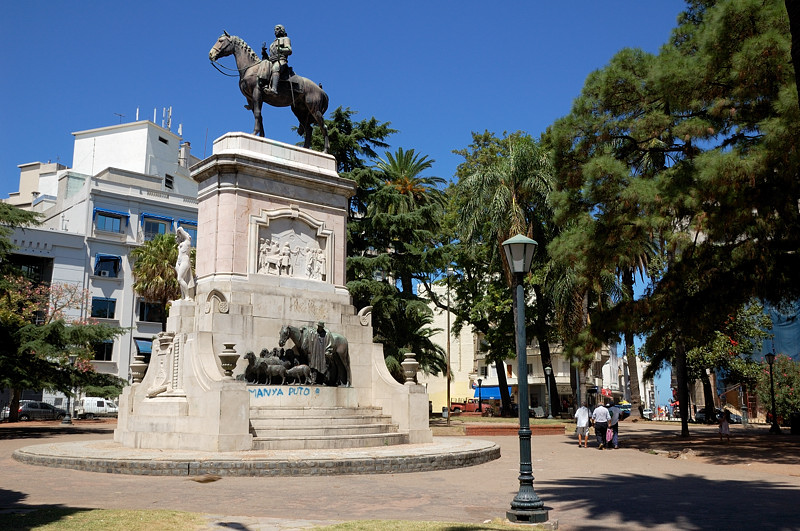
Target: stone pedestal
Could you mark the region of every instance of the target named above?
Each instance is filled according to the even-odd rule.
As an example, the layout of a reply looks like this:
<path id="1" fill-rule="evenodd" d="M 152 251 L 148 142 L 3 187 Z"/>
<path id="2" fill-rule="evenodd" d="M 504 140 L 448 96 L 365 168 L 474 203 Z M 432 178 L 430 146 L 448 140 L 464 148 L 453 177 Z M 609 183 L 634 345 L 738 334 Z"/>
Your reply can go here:
<path id="1" fill-rule="evenodd" d="M 229 133 L 215 141 L 213 155 L 192 168 L 192 176 L 199 184 L 197 255 L 195 301 L 175 301 L 171 307 L 166 334 L 155 340 L 149 368 L 142 382 L 127 388 L 121 400 L 119 425 L 114 439 L 128 446 L 147 448 L 185 448 L 223 451 L 250 448 L 252 443 L 249 419 L 252 395 L 244 381 L 225 380 L 218 356 L 230 343 L 240 357 L 233 377 L 243 373 L 248 363 L 244 354 L 277 347 L 282 325 L 313 326 L 323 320 L 329 330 L 348 339 L 352 381 L 349 389 L 323 389 L 325 407 L 380 408 L 413 443 L 433 440 L 428 425 L 428 400 L 424 387 L 410 382 L 405 386 L 396 382 L 386 369 L 381 346 L 372 342 L 372 327 L 368 308 L 356 313 L 345 285 L 345 226 L 349 199 L 355 190 L 354 182 L 338 177 L 332 156 L 242 133 Z M 270 386 L 282 390 L 282 398 L 293 403 L 306 400 L 311 408 L 320 396 L 311 385 L 308 396 L 287 386 Z"/>

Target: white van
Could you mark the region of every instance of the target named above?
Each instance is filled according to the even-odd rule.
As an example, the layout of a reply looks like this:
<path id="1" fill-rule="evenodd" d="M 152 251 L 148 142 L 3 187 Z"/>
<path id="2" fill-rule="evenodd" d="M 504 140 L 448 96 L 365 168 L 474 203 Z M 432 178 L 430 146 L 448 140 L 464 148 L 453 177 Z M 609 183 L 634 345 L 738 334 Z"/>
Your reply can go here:
<path id="1" fill-rule="evenodd" d="M 77 400 L 75 408 L 75 417 L 82 418 L 91 419 L 95 417 L 118 417 L 118 408 L 116 404 L 109 399 L 98 397 L 85 397 Z"/>

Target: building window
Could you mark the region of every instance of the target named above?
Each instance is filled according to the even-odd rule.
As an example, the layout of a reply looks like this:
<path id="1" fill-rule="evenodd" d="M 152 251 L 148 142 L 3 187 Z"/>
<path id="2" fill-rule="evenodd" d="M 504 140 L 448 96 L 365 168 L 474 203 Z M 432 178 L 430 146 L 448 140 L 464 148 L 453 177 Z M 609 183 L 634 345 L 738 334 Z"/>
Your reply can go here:
<path id="1" fill-rule="evenodd" d="M 152 340 L 144 338 L 134 338 L 135 343 L 137 351 L 137 355 L 143 357 L 143 361 L 146 363 L 149 363 L 152 349 Z"/>
<path id="2" fill-rule="evenodd" d="M 480 376 L 485 377 L 483 378 L 487 377 L 487 366 L 483 365 L 485 366 L 480 366 L 479 369 Z"/>
<path id="3" fill-rule="evenodd" d="M 96 217 L 96 229 L 107 232 L 122 233 L 122 218 L 104 213 L 98 213 Z"/>
<path id="4" fill-rule="evenodd" d="M 101 208 L 94 208 L 93 215 L 96 230 L 101 231 L 120 234 L 120 233 L 124 233 L 123 220 L 127 227 L 129 219 L 129 214 L 126 212 L 112 210 Z"/>
<path id="5" fill-rule="evenodd" d="M 191 237 L 192 247 L 196 247 L 197 243 L 197 227 L 196 222 L 187 220 L 178 220 L 178 225 L 186 231 Z"/>
<path id="6" fill-rule="evenodd" d="M 163 322 L 164 312 L 164 308 L 161 304 L 149 302 L 144 300 L 140 300 L 139 303 L 138 320 L 145 322 L 155 322 L 159 323 Z"/>
<path id="7" fill-rule="evenodd" d="M 140 221 L 145 241 L 149 241 L 153 239 L 158 235 L 170 232 L 174 222 L 174 218 L 158 214 L 148 213 L 142 213 L 140 216 Z"/>
<path id="8" fill-rule="evenodd" d="M 167 145 L 169 145 L 169 141 L 165 138 L 160 136 L 159 135 L 158 140 L 161 142 Z"/>
<path id="9" fill-rule="evenodd" d="M 121 257 L 112 255 L 97 254 L 95 260 L 94 275 L 104 277 L 110 277 L 114 278 L 118 277 L 121 270 Z"/>
<path id="10" fill-rule="evenodd" d="M 105 341 L 107 342 L 96 343 L 93 345 L 94 355 L 94 361 L 112 361 L 113 349 L 114 344 L 113 341 Z"/>
<path id="11" fill-rule="evenodd" d="M 168 189 L 172 190 L 174 187 L 174 177 L 166 173 L 165 178 L 165 187 Z"/>
<path id="12" fill-rule="evenodd" d="M 91 317 L 95 318 L 114 319 L 115 311 L 116 300 L 108 298 L 92 297 L 92 304 Z"/>
<path id="13" fill-rule="evenodd" d="M 165 234 L 167 231 L 167 224 L 162 221 L 151 219 L 146 219 L 143 223 L 145 239 L 147 241 L 154 239 L 157 235 L 161 234 Z"/>

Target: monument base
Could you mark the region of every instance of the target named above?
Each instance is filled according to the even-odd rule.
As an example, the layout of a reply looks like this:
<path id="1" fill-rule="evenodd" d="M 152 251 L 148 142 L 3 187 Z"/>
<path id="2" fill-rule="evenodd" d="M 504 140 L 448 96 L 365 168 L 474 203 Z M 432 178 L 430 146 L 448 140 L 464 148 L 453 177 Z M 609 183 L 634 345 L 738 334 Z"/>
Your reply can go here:
<path id="1" fill-rule="evenodd" d="M 230 133 L 215 141 L 213 155 L 192 168 L 192 177 L 199 183 L 197 273 L 194 300 L 173 301 L 165 333 L 158 334 L 144 380 L 126 390 L 121 399 L 119 423 L 114 440 L 130 447 L 234 451 L 257 447 L 307 448 L 315 436 L 319 447 L 336 448 L 345 443 L 335 441 L 337 433 L 342 440 L 364 439 L 355 446 L 386 437 L 381 444 L 426 443 L 433 441 L 428 424 L 428 398 L 424 385 L 399 385 L 387 371 L 381 345 L 374 343 L 369 308 L 356 313 L 345 285 L 345 229 L 349 197 L 354 193 L 354 183 L 336 175 L 336 161 L 328 155 L 242 133 Z M 315 328 L 320 320 L 330 332 L 346 338 L 348 387 L 278 385 L 250 386 L 234 377 L 243 375 L 262 350 L 277 349 L 283 326 Z M 330 412 L 333 407 L 341 417 L 370 417 L 376 410 L 379 416 L 360 426 L 343 421 L 329 427 L 320 412 Z M 280 439 L 290 424 L 295 434 Z M 285 348 L 303 349 L 291 339 Z"/>

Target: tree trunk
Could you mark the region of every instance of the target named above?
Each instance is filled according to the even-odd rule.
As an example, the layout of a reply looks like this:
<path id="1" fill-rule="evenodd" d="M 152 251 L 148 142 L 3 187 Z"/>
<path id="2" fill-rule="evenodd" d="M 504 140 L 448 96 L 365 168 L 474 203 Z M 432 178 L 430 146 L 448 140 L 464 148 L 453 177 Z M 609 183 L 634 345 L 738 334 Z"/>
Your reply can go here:
<path id="1" fill-rule="evenodd" d="M 549 379 L 548 377 L 550 394 L 549 398 L 550 404 L 550 411 L 553 416 L 560 414 L 561 408 L 556 381 L 555 371 L 552 370 L 552 360 L 548 341 L 543 339 L 539 339 L 539 344 L 541 355 L 541 359 L 543 374 L 546 374 L 545 367 L 551 367 L 551 373 Z"/>
<path id="2" fill-rule="evenodd" d="M 542 374 L 546 375 L 545 367 L 551 368 L 551 375 L 548 379 L 549 385 L 546 385 L 546 393 L 548 386 L 550 391 L 549 395 L 550 411 L 553 416 L 560 414 L 561 408 L 556 381 L 556 374 L 553 370 L 551 354 L 549 346 L 549 338 L 546 333 L 547 327 L 547 316 L 544 308 L 539 309 L 542 305 L 537 304 L 537 310 L 535 327 L 541 355 Z M 535 297 L 538 302 L 544 299 L 540 286 L 534 284 L 533 288 Z"/>
<path id="3" fill-rule="evenodd" d="M 679 327 L 676 331 L 676 347 L 674 367 L 676 371 L 677 386 L 680 416 L 681 420 L 681 437 L 689 437 L 688 421 L 689 405 L 688 375 L 687 371 L 685 343 L 681 336 L 681 331 Z"/>
<path id="4" fill-rule="evenodd" d="M 630 383 L 631 415 L 632 418 L 641 418 L 643 407 L 641 396 L 641 390 L 639 384 L 639 375 L 633 334 L 627 326 L 624 333 L 625 349 Z M 623 274 L 623 282 L 624 288 L 631 301 L 633 300 L 634 272 L 632 269 L 627 269 Z"/>
<path id="5" fill-rule="evenodd" d="M 800 0 L 785 0 L 785 5 L 787 12 L 790 26 L 789 26 L 791 38 L 791 58 L 794 68 L 796 83 L 796 89 L 798 93 L 798 99 L 800 103 Z"/>
<path id="6" fill-rule="evenodd" d="M 716 419 L 714 412 L 715 408 L 715 394 L 713 391 L 710 379 L 711 375 L 707 374 L 701 379 L 703 387 L 705 407 L 706 421 L 708 422 Z"/>
<path id="7" fill-rule="evenodd" d="M 8 422 L 19 422 L 19 407 L 21 396 L 21 390 L 15 388 L 11 388 L 11 399 L 9 405 L 9 415 Z"/>
<path id="8" fill-rule="evenodd" d="M 501 416 L 504 417 L 511 416 L 510 398 L 505 370 L 505 364 L 501 361 L 495 362 L 498 379 L 498 382 L 501 399 Z"/>

